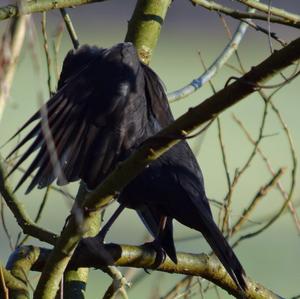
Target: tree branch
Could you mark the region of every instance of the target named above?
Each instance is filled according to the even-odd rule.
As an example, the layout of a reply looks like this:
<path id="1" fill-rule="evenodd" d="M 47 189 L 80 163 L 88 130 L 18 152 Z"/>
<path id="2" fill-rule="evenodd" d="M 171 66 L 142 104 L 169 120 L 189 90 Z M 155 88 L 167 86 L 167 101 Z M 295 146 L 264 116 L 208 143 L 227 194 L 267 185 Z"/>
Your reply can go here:
<path id="1" fill-rule="evenodd" d="M 174 102 L 187 97 L 195 92 L 200 88 L 207 82 L 212 79 L 213 76 L 217 74 L 217 73 L 224 65 L 229 59 L 235 51 L 236 51 L 246 32 L 248 27 L 248 24 L 241 22 L 238 26 L 233 36 L 222 52 L 212 64 L 203 74 L 185 86 L 179 89 L 168 94 L 169 101 Z"/>
<path id="2" fill-rule="evenodd" d="M 245 209 L 240 217 L 232 227 L 230 231 L 229 235 L 232 235 L 236 233 L 240 228 L 249 218 L 251 213 L 257 205 L 265 196 L 271 188 L 272 188 L 277 184 L 284 173 L 285 169 L 284 168 L 280 168 L 267 184 L 261 187 L 255 196 L 252 200 L 249 206 Z"/>
<path id="3" fill-rule="evenodd" d="M 140 58 L 145 64 L 149 64 L 150 61 L 157 43 L 161 28 L 168 9 L 171 3 L 171 0 L 156 0 L 152 1 L 142 0 L 138 0 L 132 17 L 129 22 L 127 34 L 124 41 L 129 41 L 133 43 L 137 49 Z"/>
<path id="4" fill-rule="evenodd" d="M 233 114 L 232 116 L 234 120 L 245 134 L 245 135 L 250 142 L 254 145 L 255 145 L 255 141 L 254 139 L 249 132 L 245 127 L 241 120 L 236 117 L 237 116 Z M 296 209 L 293 204 L 291 200 L 288 205 L 289 209 L 290 212 L 293 218 L 296 228 L 297 229 L 299 234 L 300 234 L 300 222 Z M 274 176 L 275 172 L 272 166 L 270 161 L 260 147 L 257 147 L 257 151 L 266 165 L 266 166 L 270 173 Z M 282 182 L 279 180 L 276 185 L 284 200 L 288 200 L 288 196 L 289 197 L 287 192 L 284 188 Z M 284 129 L 286 133 L 289 133 L 286 126 L 285 125 Z M 271 103 L 272 106 L 272 100 L 270 103 Z"/>
<path id="5" fill-rule="evenodd" d="M 76 6 L 87 4 L 108 1 L 106 0 L 50 0 L 39 0 L 35 1 L 31 0 L 29 1 L 22 1 L 22 5 L 20 6 L 16 4 L 9 5 L 0 7 L 0 20 L 2 20 L 17 16 L 34 13 L 47 11 L 55 9 L 65 8 L 70 7 L 74 8 Z"/>
<path id="6" fill-rule="evenodd" d="M 298 15 L 298 20 L 294 18 L 290 19 L 291 18 L 284 18 L 278 17 L 271 15 L 269 19 L 268 19 L 268 15 L 264 15 L 252 12 L 245 12 L 230 8 L 213 1 L 203 0 L 190 0 L 192 3 L 200 6 L 211 11 L 216 11 L 216 12 L 225 14 L 239 20 L 242 19 L 254 19 L 266 21 L 270 20 L 269 21 L 273 23 L 276 23 L 293 27 L 300 28 L 300 20 Z"/>
<path id="7" fill-rule="evenodd" d="M 282 9 L 262 3 L 258 2 L 254 0 L 235 0 L 251 8 L 253 8 L 263 12 L 266 14 L 270 14 L 288 20 L 293 23 L 300 23 L 300 16 L 296 14 L 291 13 Z"/>
<path id="8" fill-rule="evenodd" d="M 156 252 L 145 246 L 139 246 L 112 244 L 100 244 L 96 238 L 90 238 L 82 241 L 76 250 L 73 257 L 68 265 L 68 269 L 76 269 L 80 267 L 92 267 L 100 269 L 109 265 L 124 267 L 144 268 L 156 270 L 163 272 L 189 275 L 200 276 L 210 281 L 224 289 L 237 298 L 250 299 L 264 298 L 273 299 L 279 299 L 281 297 L 247 277 L 248 290 L 244 293 L 238 288 L 217 258 L 203 253 L 199 254 L 195 254 L 178 252 L 178 265 L 174 264 L 168 257 L 158 268 L 153 267 L 156 256 Z M 51 250 L 41 248 L 37 252 L 40 252 L 40 256 L 32 266 L 32 270 L 36 271 L 40 271 L 44 268 L 45 264 L 51 253 Z M 37 251 L 35 248 L 31 246 L 31 250 Z M 28 250 L 23 250 L 24 253 L 28 254 Z M 24 254 L 24 259 L 27 257 Z"/>
<path id="9" fill-rule="evenodd" d="M 54 245 L 57 238 L 55 234 L 42 228 L 38 226 L 34 223 L 26 212 L 22 203 L 17 200 L 13 195 L 9 188 L 5 183 L 4 174 L 0 163 L 0 192 L 7 205 L 13 214 L 24 233 L 34 237 L 40 240 L 48 243 Z"/>
<path id="10" fill-rule="evenodd" d="M 0 120 L 1 120 L 4 110 L 6 102 L 10 94 L 10 91 L 15 71 L 23 44 L 24 39 L 26 30 L 26 22 L 28 17 L 19 17 L 11 20 L 10 25 L 8 29 L 4 34 L 2 40 L 2 45 L 0 45 L 0 108 Z"/>
<path id="11" fill-rule="evenodd" d="M 65 23 L 67 29 L 72 42 L 74 49 L 78 49 L 78 48 L 80 45 L 78 37 L 74 27 L 71 19 L 69 15 L 66 10 L 67 9 L 61 8 L 63 9 L 60 9 L 61 14 Z"/>

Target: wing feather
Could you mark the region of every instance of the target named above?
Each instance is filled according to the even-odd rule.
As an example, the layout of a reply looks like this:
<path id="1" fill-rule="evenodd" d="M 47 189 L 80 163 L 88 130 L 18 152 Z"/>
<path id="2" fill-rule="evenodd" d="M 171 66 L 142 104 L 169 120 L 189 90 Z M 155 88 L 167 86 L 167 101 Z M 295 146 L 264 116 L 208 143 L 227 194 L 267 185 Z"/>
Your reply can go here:
<path id="1" fill-rule="evenodd" d="M 53 182 L 56 178 L 59 185 L 79 179 L 83 180 L 89 188 L 94 188 L 113 168 L 129 148 L 143 139 L 144 127 L 146 123 L 146 97 L 144 93 L 144 83 L 143 72 L 136 51 L 132 45 L 124 43 L 115 46 L 109 49 L 101 49 L 94 47 L 84 46 L 77 51 L 69 52 L 64 62 L 62 73 L 58 85 L 59 91 L 45 104 L 48 118 L 47 122 L 50 132 L 44 132 L 40 110 L 34 114 L 17 132 L 14 137 L 34 122 L 38 122 L 12 151 L 9 157 L 31 140 L 28 148 L 15 164 L 10 174 L 14 172 L 32 153 L 38 150 L 37 154 L 17 185 L 16 190 L 36 171 L 26 193 L 30 192 L 35 186 L 42 188 Z M 52 138 L 59 165 L 54 165 L 49 152 L 48 138 Z M 129 118 L 131 125 L 129 136 L 126 128 Z M 56 170 L 58 166 L 62 171 L 62 175 L 58 174 Z"/>

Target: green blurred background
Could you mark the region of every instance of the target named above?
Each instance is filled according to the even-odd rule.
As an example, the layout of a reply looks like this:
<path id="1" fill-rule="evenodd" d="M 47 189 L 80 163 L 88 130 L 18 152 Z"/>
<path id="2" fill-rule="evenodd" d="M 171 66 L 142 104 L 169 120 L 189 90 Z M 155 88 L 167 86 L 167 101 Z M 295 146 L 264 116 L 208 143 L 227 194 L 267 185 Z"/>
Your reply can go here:
<path id="1" fill-rule="evenodd" d="M 167 15 L 151 65 L 163 80 L 169 92 L 181 87 L 203 72 L 198 54 L 199 50 L 207 65 L 210 65 L 228 41 L 224 27 L 216 14 L 191 5 L 188 1 L 176 1 L 172 5 Z M 288 298 L 300 293 L 300 261 L 298 255 L 300 251 L 300 238 L 291 216 L 288 211 L 269 229 L 255 238 L 242 242 L 236 251 L 249 276 L 279 294 Z M 30 29 L 23 49 L 9 100 L 1 124 L 0 144 L 4 143 L 39 106 L 39 94 L 43 93 L 43 98 L 47 101 L 47 77 L 40 29 L 41 15 L 37 13 L 32 20 L 35 26 L 30 39 Z M 124 39 L 128 23 L 136 1 L 107 1 L 102 3 L 79 7 L 70 11 L 81 44 L 91 44 L 108 47 Z M 232 120 L 232 113 L 236 114 L 244 123 L 254 137 L 258 136 L 263 110 L 263 103 L 258 94 L 254 94 L 234 107 L 222 114 L 221 119 L 230 174 L 232 179 L 236 169 L 241 167 L 253 148 L 240 129 Z M 208 197 L 222 201 L 227 191 L 226 180 L 217 133 L 217 127 L 214 123 L 204 136 L 193 139 L 190 143 L 196 153 L 204 175 Z M 269 110 L 265 133 L 271 136 L 262 140 L 261 147 L 268 156 L 276 172 L 283 165 L 287 170 L 282 180 L 285 189 L 289 190 L 291 182 L 291 158 L 286 137 L 276 117 Z M 235 221 L 260 188 L 272 178 L 261 159 L 257 156 L 235 190 L 233 196 L 233 207 L 231 215 L 231 223 Z M 278 92 L 274 98 L 274 102 L 280 110 L 292 134 L 297 155 L 299 152 L 300 141 L 299 118 L 299 79 L 296 80 Z M 144 227 L 134 212 L 126 211 L 118 220 L 107 238 L 107 242 L 141 244 L 146 234 Z M 140 282 L 133 285 L 129 291 L 129 298 L 149 298 L 158 294 L 163 295 L 182 276 L 152 272 Z M 258 63 L 270 54 L 267 36 L 250 29 L 241 44 L 239 54 L 246 70 Z M 47 204 L 41 225 L 59 233 L 72 204 L 54 191 Z M 257 224 L 266 220 L 279 208 L 283 201 L 277 190 L 272 190 L 260 203 L 243 233 L 258 229 Z M 210 249 L 198 233 L 185 228 L 175 223 L 175 238 L 195 237 L 194 240 L 176 242 L 177 250 L 199 253 Z M 207 84 L 192 96 L 171 105 L 173 112 L 176 117 L 187 111 L 188 107 L 195 106 L 213 93 Z M 87 290 L 88 298 L 100 298 L 110 281 L 108 277 L 99 271 L 92 270 Z M 40 190 L 24 196 L 25 186 L 17 192 L 18 198 L 22 201 L 31 215 L 35 215 L 44 192 Z M 298 30 L 271 24 L 271 30 L 277 33 L 283 40 L 289 41 L 299 36 Z M 57 27 L 61 20 L 59 11 L 49 12 L 47 29 L 50 42 L 54 38 Z M 229 77 L 239 75 L 225 66 L 212 81 L 217 89 L 222 88 Z M 2 263 L 6 262 L 10 252 L 9 245 L 1 223 L 0 228 L 0 259 Z M 14 241 L 19 231 L 14 218 L 6 208 L 5 216 L 10 233 Z M 273 6 L 281 6 L 296 13 L 300 10 L 299 1 L 272 1 Z M 72 46 L 67 33 L 64 33 L 59 59 L 60 64 L 66 53 Z M 297 174 L 297 182 L 293 198 L 296 206 L 300 205 L 299 174 Z M 5 155 L 13 146 L 14 142 L 1 149 L 1 157 Z M 237 21 L 226 18 L 232 31 L 237 27 Z M 78 184 L 75 183 L 66 188 L 75 194 Z M 3 20 L 0 24 L 0 33 L 4 31 L 8 22 Z M 217 298 L 216 291 L 210 291 L 206 298 Z M 42 245 L 38 242 L 30 239 L 27 243 Z M 281 82 L 283 78 L 277 77 L 271 82 Z M 232 1 L 220 1 L 227 5 L 232 5 Z M 10 183 L 14 184 L 18 176 L 16 174 Z M 38 274 L 33 274 L 33 282 L 37 280 Z M 229 62 L 236 65 L 234 56 Z M 229 295 L 221 292 L 222 299 Z M 292 70 L 286 70 L 284 74 L 289 75 Z M 109 209 L 106 218 L 116 205 Z M 217 219 L 218 210 L 214 207 L 214 211 Z M 4 5 L 10 1 L 0 1 Z M 276 41 L 273 48 L 277 48 Z"/>

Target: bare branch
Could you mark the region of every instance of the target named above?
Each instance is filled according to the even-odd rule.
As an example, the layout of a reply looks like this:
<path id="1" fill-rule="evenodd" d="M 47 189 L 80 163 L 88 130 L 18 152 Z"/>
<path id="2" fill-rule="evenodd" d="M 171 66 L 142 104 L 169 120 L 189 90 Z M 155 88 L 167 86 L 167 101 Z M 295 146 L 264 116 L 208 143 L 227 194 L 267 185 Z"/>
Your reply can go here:
<path id="1" fill-rule="evenodd" d="M 209 10 L 216 11 L 227 15 L 239 20 L 242 19 L 254 19 L 266 21 L 268 20 L 268 16 L 252 12 L 244 12 L 227 7 L 218 3 L 214 1 L 202 0 L 189 0 L 194 4 L 199 5 Z M 274 17 L 274 15 L 271 11 L 272 16 L 270 16 L 270 22 L 276 23 L 293 27 L 300 28 L 300 21 L 299 16 L 296 15 L 296 18 L 292 17 L 293 18 L 288 18 Z M 268 10 L 267 8 L 266 12 L 266 14 Z M 269 6 L 264 6 L 267 7 Z"/>
<path id="2" fill-rule="evenodd" d="M 248 220 L 250 215 L 256 206 L 267 193 L 268 191 L 276 185 L 281 177 L 284 173 L 284 169 L 282 168 L 278 170 L 278 171 L 265 186 L 261 187 L 260 189 L 255 196 L 248 207 L 246 208 L 241 216 L 233 226 L 230 231 L 230 235 L 232 235 L 237 232 L 244 223 Z"/>
<path id="3" fill-rule="evenodd" d="M 2 116 L 4 109 L 6 101 L 9 95 L 16 67 L 18 60 L 22 47 L 25 35 L 26 23 L 27 17 L 20 17 L 12 20 L 8 29 L 3 36 L 2 40 L 2 44 L 0 48 L 0 121 Z"/>
<path id="4" fill-rule="evenodd" d="M 107 1 L 105 0 L 54 0 L 56 1 L 50 0 L 45 0 L 41 1 L 22 1 L 22 5 L 20 6 L 16 4 L 9 5 L 0 7 L 0 20 L 4 20 L 12 17 L 29 14 L 33 13 L 49 11 L 50 10 L 71 7 L 75 7 L 81 5 Z"/>
<path id="5" fill-rule="evenodd" d="M 49 186 L 47 187 L 42 200 L 37 213 L 35 217 L 34 222 L 36 224 L 38 223 L 41 217 L 42 213 L 44 210 L 46 203 L 47 200 L 50 193 L 50 188 Z M 26 235 L 21 241 L 17 241 L 17 243 L 16 247 L 19 246 L 23 245 L 28 239 L 29 237 L 29 235 Z"/>
<path id="6" fill-rule="evenodd" d="M 169 101 L 174 102 L 181 99 L 186 97 L 192 94 L 200 88 L 214 76 L 222 67 L 228 60 L 236 50 L 245 34 L 248 27 L 248 24 L 241 22 L 238 27 L 232 38 L 219 56 L 205 72 L 199 77 L 195 79 L 187 85 L 179 89 L 168 94 Z"/>
<path id="7" fill-rule="evenodd" d="M 46 12 L 43 12 L 42 15 L 42 30 L 43 40 L 43 44 L 46 60 L 47 70 L 47 74 L 48 78 L 47 80 L 49 95 L 51 97 L 52 90 L 51 83 L 51 60 L 49 50 L 48 38 L 47 34 L 46 23 L 47 19 L 46 18 Z"/>
<path id="8" fill-rule="evenodd" d="M 284 10 L 285 9 L 280 9 L 276 7 L 272 6 L 270 7 L 269 5 L 252 0 L 235 0 L 251 8 L 253 8 L 265 13 L 268 14 L 270 13 L 272 15 L 283 18 L 283 19 L 288 20 L 292 23 L 300 23 L 300 16 L 296 14 L 294 14 Z"/>
<path id="9" fill-rule="evenodd" d="M 120 292 L 122 295 L 124 299 L 128 299 L 128 298 L 125 287 L 129 285 L 126 279 L 118 269 L 117 267 L 113 266 L 106 266 L 108 267 L 104 267 L 103 271 L 107 273 L 113 280 L 111 284 L 105 293 L 103 297 L 103 299 L 111 299 L 115 298 L 116 294 Z"/>
<path id="10" fill-rule="evenodd" d="M 300 234 L 300 221 L 295 208 L 292 202 L 290 202 L 288 206 L 291 214 L 292 214 L 295 224 L 296 228 Z M 233 113 L 233 118 L 237 124 L 238 124 L 245 134 L 248 140 L 254 145 L 255 141 L 250 134 L 243 124 L 240 119 L 238 119 Z M 269 160 L 265 154 L 263 152 L 260 147 L 259 148 L 258 146 L 257 151 L 262 158 L 271 174 L 275 176 L 275 172 Z M 279 180 L 276 185 L 282 196 L 286 201 L 288 197 L 288 195 L 281 182 Z"/>
<path id="11" fill-rule="evenodd" d="M 171 0 L 148 1 L 142 0 L 138 0 L 133 14 L 128 24 L 128 30 L 124 41 L 129 41 L 133 43 L 137 50 L 140 60 L 144 63 L 148 65 L 152 57 L 153 53 L 156 46 L 162 25 L 166 15 L 168 9 L 171 4 Z"/>
<path id="12" fill-rule="evenodd" d="M 170 273 L 175 273 L 202 277 L 210 281 L 224 289 L 237 298 L 250 299 L 280 299 L 281 297 L 275 294 L 261 285 L 247 277 L 247 283 L 248 287 L 247 291 L 243 293 L 235 284 L 219 261 L 215 256 L 209 256 L 206 254 L 177 253 L 178 257 L 178 264 L 176 265 L 168 258 L 156 269 L 154 263 L 156 255 L 155 251 L 143 246 L 122 245 L 114 244 L 107 244 L 103 245 L 99 243 L 91 245 L 91 242 L 96 241 L 96 238 L 87 242 L 82 240 L 67 268 L 74 269 L 81 267 L 93 267 L 101 269 L 107 265 L 113 265 L 123 267 L 129 267 L 153 269 L 159 271 Z M 40 248 L 41 256 L 33 266 L 31 270 L 40 271 L 44 267 L 45 263 L 49 256 L 51 250 Z M 110 261 L 107 260 L 107 255 L 110 255 Z"/>
<path id="13" fill-rule="evenodd" d="M 79 40 L 74 27 L 71 19 L 69 15 L 66 10 L 67 9 L 61 8 L 63 9 L 60 9 L 61 14 L 63 18 L 67 29 L 73 44 L 74 49 L 77 49 L 79 46 L 80 45 Z"/>
<path id="14" fill-rule="evenodd" d="M 6 223 L 5 214 L 5 210 L 4 212 L 5 207 L 3 198 L 1 197 L 0 209 L 1 221 L 3 228 L 5 234 L 9 244 L 10 249 L 13 250 L 15 249 L 15 247 L 13 243 L 13 240 L 10 233 Z"/>
<path id="15" fill-rule="evenodd" d="M 55 244 L 57 237 L 55 234 L 38 226 L 31 220 L 24 207 L 12 194 L 5 182 L 3 171 L 0 164 L 0 192 L 7 205 L 15 217 L 19 225 L 23 230 L 24 234 L 30 235 L 42 241 L 46 242 L 50 244 Z"/>

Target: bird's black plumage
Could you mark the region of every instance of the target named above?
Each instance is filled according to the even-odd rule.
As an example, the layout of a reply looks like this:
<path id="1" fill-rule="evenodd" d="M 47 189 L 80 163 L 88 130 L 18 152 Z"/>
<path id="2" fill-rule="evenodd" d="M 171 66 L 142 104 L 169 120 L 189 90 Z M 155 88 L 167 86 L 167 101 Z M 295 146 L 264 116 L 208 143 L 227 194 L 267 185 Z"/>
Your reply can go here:
<path id="1" fill-rule="evenodd" d="M 95 188 L 117 164 L 144 140 L 149 137 L 148 120 L 149 115 L 155 115 L 164 126 L 170 123 L 173 119 L 165 98 L 164 88 L 156 74 L 148 67 L 140 62 L 135 49 L 131 43 L 122 43 L 108 49 L 104 49 L 85 45 L 76 50 L 71 50 L 65 58 L 56 93 L 42 108 L 47 114 L 46 120 L 42 115 L 40 109 L 13 135 L 12 139 L 36 121 L 35 126 L 31 130 L 8 155 L 7 159 L 27 143 L 32 142 L 16 163 L 8 175 L 12 173 L 36 151 L 36 155 L 31 164 L 23 175 L 15 188 L 16 191 L 32 174 L 33 178 L 26 191 L 27 194 L 35 187 L 42 188 L 49 185 L 56 179 L 59 186 L 82 178 L 89 189 Z M 159 229 L 160 216 L 149 210 L 138 211 L 139 215 L 152 235 L 156 236 Z M 177 262 L 173 238 L 173 232 L 172 221 L 166 225 L 165 234 L 161 246 L 173 261 Z M 49 154 L 49 139 L 54 142 L 56 155 L 58 161 L 54 161 Z M 49 131 L 43 129 L 43 123 L 49 127 Z"/>
<path id="2" fill-rule="evenodd" d="M 109 49 L 103 49 L 85 46 L 76 51 L 71 51 L 66 57 L 58 87 L 58 92 L 44 105 L 47 110 L 47 120 L 50 132 L 43 132 L 41 112 L 37 112 L 17 133 L 17 134 L 34 121 L 38 120 L 37 124 L 9 155 L 10 156 L 32 138 L 33 142 L 17 163 L 13 171 L 37 149 L 37 154 L 29 168 L 24 174 L 16 188 L 18 188 L 36 168 L 37 171 L 27 190 L 29 193 L 35 186 L 42 188 L 48 185 L 58 177 L 58 185 L 81 179 L 92 189 L 102 181 L 106 174 L 109 173 L 123 154 L 144 139 L 147 122 L 147 105 L 142 68 L 136 54 L 131 53 L 134 49 L 131 45 L 121 44 Z M 62 173 L 56 172 L 49 154 L 47 141 L 45 137 L 46 133 L 52 133 L 49 139 L 53 140 Z"/>
<path id="3" fill-rule="evenodd" d="M 85 46 L 68 54 L 65 60 L 57 92 L 45 105 L 51 135 L 59 164 L 54 166 L 49 151 L 49 145 L 40 112 L 36 113 L 16 134 L 36 120 L 36 125 L 20 143 L 10 155 L 30 140 L 34 140 L 17 163 L 13 171 L 36 150 L 37 155 L 19 182 L 17 188 L 36 170 L 33 178 L 27 190 L 29 193 L 35 186 L 42 188 L 50 184 L 57 178 L 57 183 L 62 184 L 81 179 L 87 184 L 88 188 L 93 189 L 101 182 L 120 160 L 124 159 L 145 140 L 173 121 L 172 116 L 163 87 L 155 73 L 148 67 L 140 63 L 134 47 L 128 42 L 106 49 Z M 118 199 L 121 204 L 136 210 L 154 236 L 159 231 L 159 244 L 176 263 L 176 254 L 174 245 L 172 220 L 175 219 L 187 226 L 201 232 L 236 284 L 245 290 L 244 270 L 231 248 L 214 222 L 205 192 L 202 174 L 194 155 L 186 142 L 181 141 L 149 166 L 123 189 Z"/>

